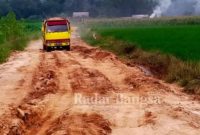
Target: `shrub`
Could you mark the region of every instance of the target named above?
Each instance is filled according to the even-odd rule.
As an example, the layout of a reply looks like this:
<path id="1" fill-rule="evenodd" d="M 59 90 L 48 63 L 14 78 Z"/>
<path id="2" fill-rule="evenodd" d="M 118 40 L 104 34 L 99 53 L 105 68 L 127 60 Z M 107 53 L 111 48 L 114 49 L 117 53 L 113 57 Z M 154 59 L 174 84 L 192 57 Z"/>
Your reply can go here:
<path id="1" fill-rule="evenodd" d="M 23 50 L 25 47 L 27 43 L 30 39 L 30 36 L 32 39 L 32 35 L 39 35 L 37 34 L 39 30 L 37 26 L 37 29 L 35 24 L 37 24 L 38 27 L 40 25 L 38 25 L 39 23 L 38 22 L 34 24 L 32 23 L 28 23 L 24 20 L 16 20 L 16 17 L 14 13 L 12 12 L 8 13 L 8 15 L 0 18 L 0 63 L 5 62 L 8 57 L 12 51 L 19 50 Z"/>

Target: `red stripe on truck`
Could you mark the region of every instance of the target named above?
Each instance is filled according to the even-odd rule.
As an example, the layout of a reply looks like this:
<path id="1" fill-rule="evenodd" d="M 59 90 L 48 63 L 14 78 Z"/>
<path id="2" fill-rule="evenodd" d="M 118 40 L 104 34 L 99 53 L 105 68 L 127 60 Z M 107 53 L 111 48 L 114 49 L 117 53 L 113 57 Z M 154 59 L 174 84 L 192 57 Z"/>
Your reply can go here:
<path id="1" fill-rule="evenodd" d="M 48 26 L 61 25 L 67 25 L 67 21 L 66 20 L 63 20 L 59 21 L 48 21 L 47 24 Z"/>

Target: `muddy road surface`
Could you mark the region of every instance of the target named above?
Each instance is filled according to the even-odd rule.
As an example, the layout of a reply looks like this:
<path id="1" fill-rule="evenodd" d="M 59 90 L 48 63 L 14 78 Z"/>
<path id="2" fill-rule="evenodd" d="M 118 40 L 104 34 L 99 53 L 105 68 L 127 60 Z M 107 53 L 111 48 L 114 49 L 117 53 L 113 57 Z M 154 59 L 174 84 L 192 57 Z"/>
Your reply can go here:
<path id="1" fill-rule="evenodd" d="M 91 47 L 82 41 L 75 32 L 72 38 L 72 52 L 62 51 L 43 52 L 41 40 L 31 42 L 25 51 L 14 53 L 5 64 L 0 65 L 0 135 L 200 135 L 200 103 L 192 97 L 181 92 L 182 89 L 172 84 L 168 84 L 151 76 L 149 76 L 140 68 L 136 65 L 130 67 L 123 62 L 112 53 L 104 51 L 98 48 Z"/>

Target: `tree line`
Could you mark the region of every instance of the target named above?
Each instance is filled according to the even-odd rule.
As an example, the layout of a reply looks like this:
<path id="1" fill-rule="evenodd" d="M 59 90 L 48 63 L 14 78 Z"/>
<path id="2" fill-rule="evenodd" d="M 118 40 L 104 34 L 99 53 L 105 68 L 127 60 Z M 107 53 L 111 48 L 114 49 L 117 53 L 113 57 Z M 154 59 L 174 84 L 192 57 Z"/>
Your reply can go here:
<path id="1" fill-rule="evenodd" d="M 52 16 L 59 15 L 71 16 L 73 12 L 77 12 L 88 11 L 92 17 L 115 17 L 130 16 L 133 14 L 150 14 L 155 6 L 156 5 L 155 0 L 0 0 L 0 15 L 2 16 L 6 15 L 9 11 L 13 11 L 16 14 L 17 18 L 40 18 Z"/>

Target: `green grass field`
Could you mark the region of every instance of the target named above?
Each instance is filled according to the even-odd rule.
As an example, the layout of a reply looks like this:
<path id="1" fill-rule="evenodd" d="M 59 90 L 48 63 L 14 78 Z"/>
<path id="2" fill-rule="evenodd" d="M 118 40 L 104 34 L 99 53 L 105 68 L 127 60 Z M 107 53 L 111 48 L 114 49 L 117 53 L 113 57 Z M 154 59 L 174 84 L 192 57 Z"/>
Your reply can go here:
<path id="1" fill-rule="evenodd" d="M 192 60 L 199 61 L 200 59 L 200 25 L 190 25 L 170 26 L 166 26 L 162 25 L 164 26 L 145 26 L 121 28 L 97 28 L 97 30 L 96 30 L 101 36 L 106 37 L 111 36 L 119 40 L 121 40 L 132 43 L 145 50 L 146 51 L 160 51 L 164 53 L 168 53 L 173 55 L 184 60 Z"/>

